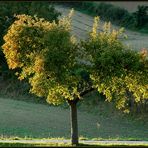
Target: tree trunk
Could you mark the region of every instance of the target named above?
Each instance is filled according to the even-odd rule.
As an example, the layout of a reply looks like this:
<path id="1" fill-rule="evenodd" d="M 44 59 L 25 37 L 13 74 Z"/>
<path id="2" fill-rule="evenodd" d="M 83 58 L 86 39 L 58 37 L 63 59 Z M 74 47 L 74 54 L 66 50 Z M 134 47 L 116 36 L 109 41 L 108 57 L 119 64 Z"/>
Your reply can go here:
<path id="1" fill-rule="evenodd" d="M 79 100 L 79 98 L 75 98 L 74 100 L 67 100 L 68 103 L 70 107 L 70 112 L 71 126 L 71 139 L 72 145 L 78 146 L 77 145 L 79 144 L 78 129 L 77 113 L 77 103 Z M 83 96 L 88 93 L 94 90 L 95 89 L 91 87 L 91 88 L 86 90 L 83 92 L 81 92 L 80 96 Z"/>
<path id="2" fill-rule="evenodd" d="M 77 101 L 75 100 L 70 100 L 72 101 L 68 101 L 68 102 L 70 106 L 70 113 L 71 127 L 71 139 L 72 145 L 78 145 L 79 141 L 78 143 L 78 129 L 77 114 Z"/>

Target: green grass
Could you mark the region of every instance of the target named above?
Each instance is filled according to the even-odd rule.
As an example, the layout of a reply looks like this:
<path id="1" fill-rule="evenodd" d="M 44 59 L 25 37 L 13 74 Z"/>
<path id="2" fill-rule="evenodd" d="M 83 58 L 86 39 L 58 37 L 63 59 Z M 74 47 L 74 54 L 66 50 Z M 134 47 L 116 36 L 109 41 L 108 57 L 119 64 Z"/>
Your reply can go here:
<path id="1" fill-rule="evenodd" d="M 0 143 L 0 147 L 48 147 L 50 146 L 55 147 L 59 146 L 57 147 L 76 147 L 74 146 L 73 146 L 69 143 L 39 143 L 41 144 L 35 143 L 28 143 L 30 144 L 24 143 Z M 132 145 L 130 144 L 86 144 L 80 143 L 78 147 L 147 147 L 147 145 L 143 145 L 135 144 L 137 145 L 133 144 Z"/>
<path id="2" fill-rule="evenodd" d="M 19 101 L 17 100 L 0 98 L 0 120 L 1 118 L 0 127 L 0 133 L 1 139 L 6 138 L 12 137 L 17 139 L 24 138 L 55 138 L 57 137 L 66 139 L 70 139 L 70 121 L 69 108 L 65 107 L 65 109 L 62 107 L 56 107 L 44 104 L 38 104 L 29 102 Z M 94 108 L 93 105 L 87 105 L 94 101 L 96 96 L 94 96 L 91 94 L 85 98 L 88 100 L 84 102 L 83 101 L 79 104 L 78 116 L 79 131 L 80 139 L 89 139 L 112 140 L 148 140 L 147 134 L 147 130 L 148 124 L 146 116 L 141 119 L 141 116 L 132 117 L 127 115 L 125 115 L 115 109 L 113 105 L 106 102 L 100 101 L 98 103 Z"/>

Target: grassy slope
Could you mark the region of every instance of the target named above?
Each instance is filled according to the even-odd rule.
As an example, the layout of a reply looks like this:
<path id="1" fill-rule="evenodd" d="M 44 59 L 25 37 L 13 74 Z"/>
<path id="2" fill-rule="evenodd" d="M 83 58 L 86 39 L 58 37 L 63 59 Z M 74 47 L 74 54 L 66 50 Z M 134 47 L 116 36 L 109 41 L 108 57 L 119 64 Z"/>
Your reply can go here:
<path id="1" fill-rule="evenodd" d="M 37 104 L 29 102 L 20 101 L 16 100 L 0 98 L 0 135 L 5 137 L 9 136 L 28 137 L 42 138 L 51 137 L 59 137 L 70 138 L 70 130 L 69 113 L 69 109 L 65 109 L 61 107 L 55 107 L 44 104 Z M 84 105 L 79 106 L 78 116 L 79 120 L 79 135 L 85 137 L 91 138 L 114 139 L 119 139 L 148 140 L 147 137 L 148 132 L 147 131 L 148 124 L 147 119 L 141 120 L 137 117 L 136 119 L 126 116 L 116 111 L 112 105 L 106 102 L 104 103 L 100 102 L 98 106 L 92 108 L 88 108 L 89 114 L 83 110 L 87 107 Z M 91 99 L 89 95 L 87 100 Z"/>

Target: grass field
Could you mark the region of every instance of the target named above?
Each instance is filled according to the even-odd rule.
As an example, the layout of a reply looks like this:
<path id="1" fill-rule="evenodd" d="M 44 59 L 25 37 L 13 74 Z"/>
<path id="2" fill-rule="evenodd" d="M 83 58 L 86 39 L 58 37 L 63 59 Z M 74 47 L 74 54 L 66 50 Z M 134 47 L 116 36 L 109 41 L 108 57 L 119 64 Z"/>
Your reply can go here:
<path id="1" fill-rule="evenodd" d="M 9 99 L 0 98 L 0 134 L 1 138 L 16 137 L 25 138 L 46 138 L 57 137 L 70 138 L 70 128 L 69 109 L 65 109 L 62 107 L 56 107 L 44 104 L 40 104 Z M 116 139 L 117 140 L 148 140 L 148 134 L 147 130 L 148 124 L 146 116 L 141 119 L 141 116 L 131 117 L 123 114 L 115 109 L 112 105 L 106 102 L 102 104 L 101 100 L 95 107 L 87 107 L 85 103 L 83 105 L 79 104 L 78 116 L 79 128 L 79 134 L 81 139 L 108 140 Z M 90 100 L 92 95 L 87 96 L 87 100 Z M 88 111 L 86 113 L 86 107 Z M 88 103 L 90 102 L 85 101 Z"/>

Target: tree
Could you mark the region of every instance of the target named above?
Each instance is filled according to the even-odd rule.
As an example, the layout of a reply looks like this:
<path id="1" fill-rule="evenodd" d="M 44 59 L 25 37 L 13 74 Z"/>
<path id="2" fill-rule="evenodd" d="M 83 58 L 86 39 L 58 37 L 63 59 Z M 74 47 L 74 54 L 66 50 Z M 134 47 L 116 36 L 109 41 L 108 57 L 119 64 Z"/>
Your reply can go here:
<path id="1" fill-rule="evenodd" d="M 136 27 L 139 27 L 140 28 L 148 24 L 147 21 L 148 23 L 148 6 L 138 6 L 138 10 L 135 12 L 133 14 L 136 19 Z"/>
<path id="2" fill-rule="evenodd" d="M 127 107 L 126 101 L 128 100 L 127 91 L 129 91 L 135 96 L 135 100 L 143 99 L 148 97 L 148 81 L 147 77 L 148 67 L 147 53 L 142 54 L 128 49 L 122 44 L 118 38 L 122 31 L 111 31 L 109 24 L 105 24 L 103 32 L 97 33 L 98 24 L 98 18 L 95 18 L 95 20 L 93 28 L 89 35 L 88 39 L 77 42 L 70 32 L 71 30 L 71 13 L 66 17 L 60 19 L 58 23 L 54 22 L 49 22 L 44 19 L 40 19 L 37 17 L 33 17 L 26 15 L 21 15 L 17 16 L 17 20 L 13 23 L 4 37 L 5 43 L 3 46 L 3 52 L 5 55 L 9 68 L 17 70 L 16 74 L 20 80 L 27 78 L 31 86 L 30 92 L 35 94 L 38 96 L 46 98 L 47 102 L 51 104 L 58 105 L 65 101 L 69 104 L 71 112 L 71 132 L 72 144 L 78 145 L 78 136 L 77 113 L 77 102 L 81 100 L 84 95 L 95 89 L 104 94 L 109 101 L 114 100 L 117 104 L 117 108 L 122 108 Z"/>

